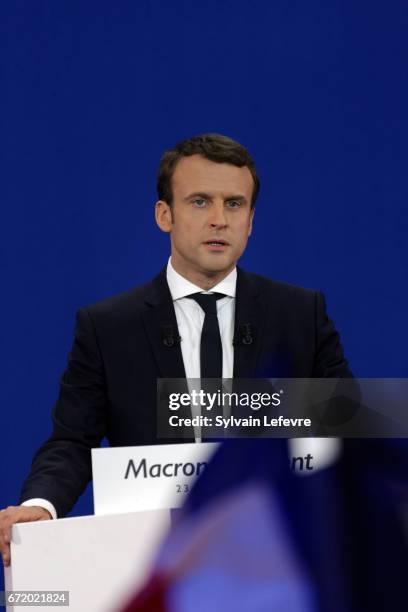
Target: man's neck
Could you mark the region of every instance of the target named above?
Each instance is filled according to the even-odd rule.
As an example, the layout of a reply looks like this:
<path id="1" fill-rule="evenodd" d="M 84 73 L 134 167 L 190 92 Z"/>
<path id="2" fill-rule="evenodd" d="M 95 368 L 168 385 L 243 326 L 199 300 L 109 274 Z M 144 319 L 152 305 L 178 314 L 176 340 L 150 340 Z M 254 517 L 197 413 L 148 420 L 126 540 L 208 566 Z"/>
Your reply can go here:
<path id="1" fill-rule="evenodd" d="M 174 262 L 174 258 L 171 258 L 171 264 L 175 271 L 189 281 L 200 288 L 204 291 L 209 291 L 229 275 L 231 271 L 235 268 L 235 264 L 225 271 L 220 272 L 208 273 L 198 271 L 180 269 L 176 262 Z"/>

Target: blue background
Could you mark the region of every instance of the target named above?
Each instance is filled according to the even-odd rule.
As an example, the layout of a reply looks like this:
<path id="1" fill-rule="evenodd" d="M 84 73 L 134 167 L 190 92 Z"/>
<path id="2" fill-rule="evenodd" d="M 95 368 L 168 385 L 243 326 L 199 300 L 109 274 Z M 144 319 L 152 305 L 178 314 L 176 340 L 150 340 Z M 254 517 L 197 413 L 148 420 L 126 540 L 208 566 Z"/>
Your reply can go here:
<path id="1" fill-rule="evenodd" d="M 35 449 L 50 434 L 50 412 L 57 395 L 58 379 L 66 363 L 77 308 L 150 279 L 165 263 L 169 253 L 168 237 L 154 227 L 155 175 L 161 153 L 180 139 L 208 131 L 223 132 L 246 145 L 255 159 L 262 179 L 254 232 L 241 266 L 277 279 L 323 290 L 354 372 L 361 377 L 408 377 L 406 308 L 407 302 L 408 14 L 407 1 L 266 1 L 210 0 L 199 2 L 154 0 L 81 2 L 18 1 L 1 4 L 1 173 L 0 190 L 1 212 L 1 422 L 0 507 L 17 502 L 20 485 L 27 472 Z M 89 492 L 73 511 L 78 514 L 93 512 Z"/>

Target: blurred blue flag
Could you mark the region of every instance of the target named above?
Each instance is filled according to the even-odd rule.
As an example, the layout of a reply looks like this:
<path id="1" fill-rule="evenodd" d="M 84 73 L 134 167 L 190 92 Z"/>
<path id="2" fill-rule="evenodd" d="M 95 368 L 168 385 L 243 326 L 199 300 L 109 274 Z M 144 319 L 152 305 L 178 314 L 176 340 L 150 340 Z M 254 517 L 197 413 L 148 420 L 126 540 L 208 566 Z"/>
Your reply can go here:
<path id="1" fill-rule="evenodd" d="M 406 584 L 408 573 L 408 553 L 405 511 L 407 499 L 408 445 L 407 440 L 345 440 L 342 456 L 335 464 L 308 477 L 297 475 L 290 470 L 286 440 L 232 440 L 223 444 L 194 488 L 183 510 L 159 552 L 153 573 L 145 588 L 126 606 L 126 612 L 180 612 L 195 611 L 272 612 L 276 610 L 288 612 L 370 612 L 406 610 Z"/>

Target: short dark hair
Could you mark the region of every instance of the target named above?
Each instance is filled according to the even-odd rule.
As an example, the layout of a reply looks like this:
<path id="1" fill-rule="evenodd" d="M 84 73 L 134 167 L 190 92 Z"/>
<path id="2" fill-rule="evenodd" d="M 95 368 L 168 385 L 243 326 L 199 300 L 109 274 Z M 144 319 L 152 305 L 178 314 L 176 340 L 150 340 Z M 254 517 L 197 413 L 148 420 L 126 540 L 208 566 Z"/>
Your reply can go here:
<path id="1" fill-rule="evenodd" d="M 253 208 L 259 192 L 260 184 L 254 162 L 248 151 L 244 146 L 230 138 L 223 135 L 212 133 L 208 133 L 184 140 L 180 142 L 172 149 L 166 151 L 161 158 L 158 174 L 157 183 L 157 190 L 159 199 L 164 201 L 171 206 L 173 199 L 172 187 L 171 182 L 177 163 L 184 157 L 195 155 L 199 155 L 211 161 L 218 163 L 228 163 L 238 167 L 248 167 L 254 181 L 254 185 L 251 202 L 251 207 Z"/>

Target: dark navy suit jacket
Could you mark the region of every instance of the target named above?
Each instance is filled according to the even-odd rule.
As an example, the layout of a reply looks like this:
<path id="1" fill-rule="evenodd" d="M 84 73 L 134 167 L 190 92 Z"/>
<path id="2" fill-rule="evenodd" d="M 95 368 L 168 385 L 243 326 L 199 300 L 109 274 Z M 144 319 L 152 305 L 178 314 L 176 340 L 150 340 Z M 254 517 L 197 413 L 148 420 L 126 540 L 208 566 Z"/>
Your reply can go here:
<path id="1" fill-rule="evenodd" d="M 171 328 L 177 331 L 177 321 L 164 269 L 152 282 L 79 310 L 74 342 L 66 370 L 61 379 L 59 398 L 53 412 L 53 434 L 40 448 L 33 459 L 31 471 L 23 486 L 20 502 L 33 498 L 45 498 L 54 504 L 59 517 L 67 515 L 91 478 L 91 448 L 99 446 L 105 436 L 111 446 L 130 446 L 169 442 L 156 438 L 156 378 L 184 378 L 185 374 L 180 344 L 168 346 L 163 341 L 163 330 Z M 238 269 L 235 316 L 234 357 L 234 378 L 271 377 L 347 377 L 351 375 L 336 331 L 326 312 L 324 299 L 321 293 L 278 282 Z M 247 345 L 240 341 L 242 325 L 250 325 L 253 342 Z"/>

